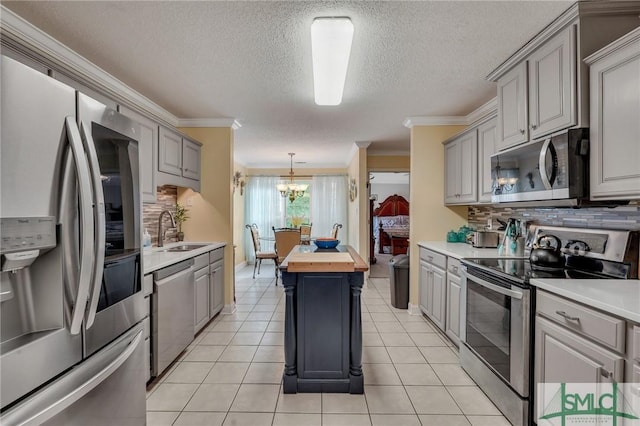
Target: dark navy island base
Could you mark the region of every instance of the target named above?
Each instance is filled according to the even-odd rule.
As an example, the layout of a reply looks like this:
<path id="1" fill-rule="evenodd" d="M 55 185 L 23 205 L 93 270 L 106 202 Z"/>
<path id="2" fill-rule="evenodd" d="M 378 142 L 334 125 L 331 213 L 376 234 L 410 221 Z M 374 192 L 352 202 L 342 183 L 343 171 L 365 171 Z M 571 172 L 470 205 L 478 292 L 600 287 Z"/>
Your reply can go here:
<path id="1" fill-rule="evenodd" d="M 284 339 L 285 363 L 283 378 L 283 393 L 312 392 L 337 392 L 359 394 L 364 393 L 364 383 L 362 364 L 361 292 L 367 265 L 350 246 L 339 246 L 337 250 L 350 253 L 354 259 L 355 272 L 288 272 L 286 259 L 281 266 L 286 302 Z"/>

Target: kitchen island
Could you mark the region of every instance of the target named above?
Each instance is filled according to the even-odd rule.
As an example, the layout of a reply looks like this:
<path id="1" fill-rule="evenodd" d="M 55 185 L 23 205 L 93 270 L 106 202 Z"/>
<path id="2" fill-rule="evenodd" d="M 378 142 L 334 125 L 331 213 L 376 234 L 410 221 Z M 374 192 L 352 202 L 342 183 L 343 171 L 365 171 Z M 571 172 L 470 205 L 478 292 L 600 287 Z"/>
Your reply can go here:
<path id="1" fill-rule="evenodd" d="M 341 246 L 328 250 L 317 249 L 314 245 L 306 246 L 301 245 L 294 248 L 280 266 L 286 301 L 284 342 L 285 364 L 283 379 L 283 393 L 312 392 L 339 392 L 355 394 L 362 394 L 364 390 L 362 363 L 361 291 L 364 281 L 364 273 L 369 267 L 351 246 Z"/>

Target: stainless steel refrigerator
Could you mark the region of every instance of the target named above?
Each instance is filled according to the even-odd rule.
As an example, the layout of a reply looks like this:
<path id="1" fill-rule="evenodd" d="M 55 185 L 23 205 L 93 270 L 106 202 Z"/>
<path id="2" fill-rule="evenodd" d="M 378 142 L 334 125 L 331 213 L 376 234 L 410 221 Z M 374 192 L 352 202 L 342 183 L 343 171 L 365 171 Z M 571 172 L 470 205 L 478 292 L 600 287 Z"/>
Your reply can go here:
<path id="1" fill-rule="evenodd" d="M 95 425 L 144 425 L 146 420 L 145 371 L 149 364 L 144 358 L 142 321 L 146 314 L 142 290 L 141 221 L 141 206 L 139 186 L 138 127 L 134 122 L 68 86 L 3 55 L 1 59 L 0 223 L 0 260 L 0 424 Z"/>

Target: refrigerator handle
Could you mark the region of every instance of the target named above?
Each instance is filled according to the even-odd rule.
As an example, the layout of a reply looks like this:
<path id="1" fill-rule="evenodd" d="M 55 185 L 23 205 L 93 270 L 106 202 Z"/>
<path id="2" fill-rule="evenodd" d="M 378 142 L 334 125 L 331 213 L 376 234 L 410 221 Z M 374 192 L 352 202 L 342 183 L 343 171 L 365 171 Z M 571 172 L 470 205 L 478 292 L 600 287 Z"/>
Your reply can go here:
<path id="1" fill-rule="evenodd" d="M 95 318 L 101 289 L 104 266 L 106 235 L 106 226 L 104 202 L 104 195 L 100 170 L 94 142 L 90 132 L 81 121 L 80 128 L 83 143 L 89 162 L 96 204 L 94 211 L 95 229 L 95 245 L 94 249 L 95 257 L 95 261 L 93 275 L 93 281 L 89 305 L 86 317 L 85 327 L 88 329 L 93 325 Z"/>
<path id="2" fill-rule="evenodd" d="M 49 389 L 35 395 L 28 401 L 12 410 L 0 419 L 2 424 L 29 425 L 39 425 L 49 420 L 66 409 L 79 400 L 105 381 L 129 359 L 143 339 L 143 331 L 138 328 L 135 335 L 132 339 L 128 336 L 123 337 L 119 342 L 98 357 L 92 357 L 71 373 L 59 381 L 52 384 Z M 95 369 L 98 364 L 103 362 L 107 365 L 96 373 L 89 375 L 85 373 Z M 121 351 L 114 359 L 110 360 L 113 354 Z M 127 345 L 123 351 L 123 345 Z"/>
<path id="3" fill-rule="evenodd" d="M 71 320 L 70 333 L 74 335 L 80 333 L 90 289 L 91 275 L 93 267 L 93 238 L 94 220 L 92 212 L 93 208 L 93 202 L 89 171 L 78 128 L 72 116 L 66 116 L 65 121 L 69 144 L 76 165 L 79 200 L 81 246 L 80 257 L 80 271 L 78 280 L 79 284 Z M 73 182 L 63 180 L 63 191 L 68 191 Z M 65 173 L 64 177 L 72 175 Z"/>

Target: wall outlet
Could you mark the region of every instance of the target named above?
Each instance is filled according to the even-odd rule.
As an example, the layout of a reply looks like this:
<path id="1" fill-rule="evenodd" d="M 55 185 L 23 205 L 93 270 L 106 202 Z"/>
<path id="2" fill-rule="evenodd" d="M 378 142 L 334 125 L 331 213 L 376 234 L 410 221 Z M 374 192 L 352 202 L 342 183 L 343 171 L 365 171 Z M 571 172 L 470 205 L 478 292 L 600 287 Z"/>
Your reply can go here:
<path id="1" fill-rule="evenodd" d="M 186 205 L 189 206 L 193 206 L 193 197 L 188 197 L 186 201 Z"/>

